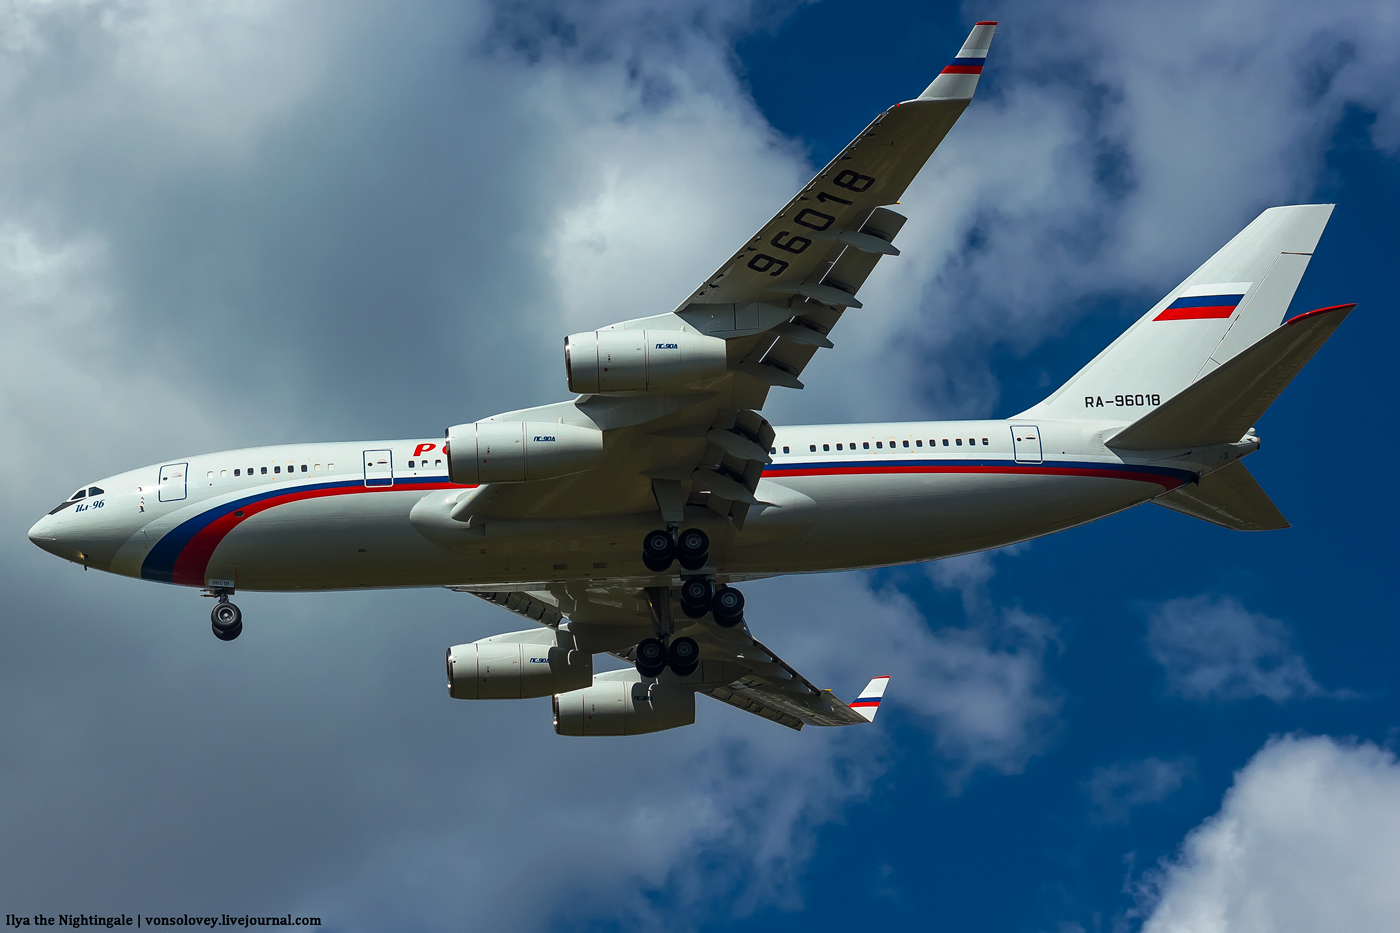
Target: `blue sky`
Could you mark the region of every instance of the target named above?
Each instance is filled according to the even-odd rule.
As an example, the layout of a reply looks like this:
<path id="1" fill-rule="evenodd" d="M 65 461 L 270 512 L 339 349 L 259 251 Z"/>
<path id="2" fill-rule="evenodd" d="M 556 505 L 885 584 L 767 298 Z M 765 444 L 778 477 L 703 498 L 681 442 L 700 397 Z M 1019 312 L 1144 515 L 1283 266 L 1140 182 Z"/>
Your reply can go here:
<path id="1" fill-rule="evenodd" d="M 1388 593 L 1396 499 L 1371 478 L 1397 446 L 1383 414 L 1396 330 L 1391 310 L 1400 195 L 1399 24 L 1385 3 L 1184 4 L 1162 9 L 1107 3 L 868 3 L 558 2 L 367 5 L 132 4 L 104 16 L 80 2 L 13 6 L 0 63 L 0 275 L 0 423 L 15 449 L 0 498 L 0 582 L 0 897 L 11 911 L 316 913 L 333 929 L 796 929 L 867 926 L 1045 931 L 1236 929 L 1393 929 L 1400 905 L 1384 880 L 1400 872 L 1394 610 Z M 811 677 L 848 695 L 876 672 L 896 675 L 875 729 L 792 733 L 710 703 L 694 727 L 625 742 L 569 742 L 550 733 L 547 701 L 474 705 L 448 700 L 440 679 L 444 647 L 518 626 L 500 610 L 447 591 L 241 596 L 246 634 L 230 646 L 209 637 L 206 605 L 188 591 L 78 571 L 31 547 L 22 531 L 77 483 L 184 453 L 286 441 L 437 435 L 442 426 L 563 397 L 559 335 L 672 307 L 882 108 L 919 92 L 979 19 L 1002 21 L 976 101 L 903 200 L 902 257 L 882 264 L 799 393 L 775 393 L 767 415 L 778 422 L 1010 416 L 1042 398 L 1266 206 L 1324 200 L 1338 205 L 1292 311 L 1354 301 L 1359 307 L 1257 426 L 1264 445 L 1247 465 L 1295 527 L 1279 533 L 1235 534 L 1151 505 L 1017 548 L 923 566 L 767 582 L 747 588 L 755 633 Z"/>

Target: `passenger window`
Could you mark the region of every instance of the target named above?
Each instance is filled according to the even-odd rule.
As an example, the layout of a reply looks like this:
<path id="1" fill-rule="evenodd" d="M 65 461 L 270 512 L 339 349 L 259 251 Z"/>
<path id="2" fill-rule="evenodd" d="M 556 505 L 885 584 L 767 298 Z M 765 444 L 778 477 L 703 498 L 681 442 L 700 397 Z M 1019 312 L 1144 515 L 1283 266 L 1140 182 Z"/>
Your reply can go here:
<path id="1" fill-rule="evenodd" d="M 772 447 L 774 448 L 770 448 L 770 454 L 776 454 L 776 447 Z"/>
<path id="2" fill-rule="evenodd" d="M 877 440 L 876 445 L 877 449 L 883 449 L 883 443 Z"/>
<path id="3" fill-rule="evenodd" d="M 809 449 L 812 453 L 816 451 L 816 444 L 811 444 L 813 445 L 809 445 Z"/>
<path id="4" fill-rule="evenodd" d="M 241 475 L 241 469 L 237 468 L 234 471 L 234 476 L 237 477 Z"/>
<path id="5" fill-rule="evenodd" d="M 264 475 L 268 473 L 268 469 L 265 466 L 260 468 L 260 473 Z"/>
<path id="6" fill-rule="evenodd" d="M 408 463 L 408 467 L 411 469 L 415 468 L 415 461 L 413 460 L 409 460 Z"/>
<path id="7" fill-rule="evenodd" d="M 314 471 L 318 472 L 322 470 L 322 465 L 318 463 L 317 463 L 315 464 L 314 465 Z"/>
<path id="8" fill-rule="evenodd" d="M 989 446 L 989 439 L 984 437 L 983 439 L 982 437 L 982 444 L 985 446 Z"/>
<path id="9" fill-rule="evenodd" d="M 961 438 L 957 438 L 956 441 L 956 446 L 961 446 L 963 445 L 963 441 Z"/>
<path id="10" fill-rule="evenodd" d="M 308 465 L 303 463 L 300 467 L 300 471 L 304 473 L 308 471 Z"/>
<path id="11" fill-rule="evenodd" d="M 790 453 L 790 449 L 788 446 L 784 446 L 783 449 L 783 453 L 786 454 Z"/>
<path id="12" fill-rule="evenodd" d="M 904 440 L 902 443 L 902 447 L 908 448 L 910 445 L 908 440 Z"/>
<path id="13" fill-rule="evenodd" d="M 830 445 L 825 443 L 822 445 L 823 451 L 829 451 L 830 449 Z"/>
<path id="14" fill-rule="evenodd" d="M 228 474 L 228 470 L 220 470 L 220 478 L 227 478 Z"/>
<path id="15" fill-rule="evenodd" d="M 867 451 L 870 447 L 870 446 L 869 442 L 863 442 L 862 445 L 863 449 L 867 449 Z"/>
<path id="16" fill-rule="evenodd" d="M 923 441 L 921 440 L 916 440 L 916 446 L 921 448 L 922 446 L 923 448 Z"/>
<path id="17" fill-rule="evenodd" d="M 945 438 L 945 439 L 942 440 L 942 445 L 945 446 L 949 446 L 949 440 Z"/>
<path id="18" fill-rule="evenodd" d="M 435 462 L 435 466 L 441 466 L 443 462 L 439 459 L 435 459 L 434 464 Z"/>
<path id="19" fill-rule="evenodd" d="M 843 445 L 839 442 L 836 446 L 837 450 L 839 451 L 843 450 Z"/>
<path id="20" fill-rule="evenodd" d="M 278 466 L 274 466 L 274 473 L 279 473 L 280 475 L 281 469 L 280 465 L 279 464 Z"/>

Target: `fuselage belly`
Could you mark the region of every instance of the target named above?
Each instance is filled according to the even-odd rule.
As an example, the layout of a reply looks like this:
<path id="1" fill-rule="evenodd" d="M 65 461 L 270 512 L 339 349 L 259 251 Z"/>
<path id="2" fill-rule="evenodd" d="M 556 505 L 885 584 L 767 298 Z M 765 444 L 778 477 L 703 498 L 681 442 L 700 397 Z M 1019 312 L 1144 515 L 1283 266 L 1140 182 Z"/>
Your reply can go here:
<path id="1" fill-rule="evenodd" d="M 598 516 L 596 504 L 581 503 L 580 517 L 548 521 L 486 517 L 466 524 L 449 516 L 452 505 L 467 487 L 452 484 L 434 441 L 393 441 L 228 451 L 146 468 L 100 481 L 101 496 L 59 507 L 30 533 L 49 536 L 51 550 L 98 569 L 173 584 L 261 590 L 299 590 L 538 583 L 649 578 L 636 543 L 656 522 L 655 512 Z M 722 581 L 785 573 L 848 570 L 922 561 L 1010 544 L 1088 522 L 1158 496 L 1196 478 L 1188 463 L 1126 464 L 1078 425 L 1046 426 L 1032 459 L 1015 447 L 1009 422 L 783 428 L 746 520 L 739 527 L 701 507 L 687 509 L 687 520 L 711 528 L 711 570 Z M 875 441 L 834 444 L 817 438 L 858 436 L 876 426 Z M 62 541 L 82 542 L 65 554 Z M 958 434 L 956 448 L 944 435 Z"/>

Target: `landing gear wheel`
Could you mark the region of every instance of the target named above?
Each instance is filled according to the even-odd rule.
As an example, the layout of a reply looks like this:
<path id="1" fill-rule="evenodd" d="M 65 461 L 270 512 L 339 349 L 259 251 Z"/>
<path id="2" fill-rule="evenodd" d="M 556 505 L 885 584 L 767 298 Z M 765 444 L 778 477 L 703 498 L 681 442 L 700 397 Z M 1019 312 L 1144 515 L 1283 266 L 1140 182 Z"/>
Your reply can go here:
<path id="1" fill-rule="evenodd" d="M 672 671 L 679 677 L 684 677 L 694 672 L 699 665 L 700 657 L 698 645 L 693 639 L 684 636 L 674 639 L 671 643 L 669 650 L 669 665 Z"/>
<path id="2" fill-rule="evenodd" d="M 715 622 L 722 627 L 729 628 L 740 625 L 744 620 L 743 612 L 745 601 L 742 593 L 738 590 L 728 586 L 721 586 L 716 591 L 710 606 Z"/>
<path id="3" fill-rule="evenodd" d="M 212 630 L 215 637 L 222 641 L 231 641 L 235 639 L 241 634 L 243 627 L 240 621 L 230 628 L 222 629 L 216 625 L 212 626 Z"/>
<path id="4" fill-rule="evenodd" d="M 669 570 L 676 557 L 676 546 L 670 531 L 660 529 L 649 533 L 645 536 L 642 550 L 644 563 L 649 570 L 656 573 L 661 573 Z"/>
<path id="5" fill-rule="evenodd" d="M 709 611 L 713 597 L 713 588 L 711 580 L 707 577 L 696 576 L 683 579 L 680 591 L 680 598 L 682 611 L 688 618 L 700 618 Z"/>
<path id="6" fill-rule="evenodd" d="M 241 613 L 237 606 L 223 598 L 213 608 L 211 612 L 211 624 L 215 635 L 223 641 L 230 641 L 238 637 L 242 630 Z"/>
<path id="7" fill-rule="evenodd" d="M 684 569 L 692 571 L 701 569 L 708 562 L 710 541 L 704 531 L 696 528 L 683 530 L 676 540 L 675 555 Z"/>
<path id="8" fill-rule="evenodd" d="M 668 653 L 666 648 L 660 640 L 655 638 L 645 638 L 636 645 L 636 668 L 643 677 L 651 678 L 659 675 L 666 667 L 668 660 Z"/>

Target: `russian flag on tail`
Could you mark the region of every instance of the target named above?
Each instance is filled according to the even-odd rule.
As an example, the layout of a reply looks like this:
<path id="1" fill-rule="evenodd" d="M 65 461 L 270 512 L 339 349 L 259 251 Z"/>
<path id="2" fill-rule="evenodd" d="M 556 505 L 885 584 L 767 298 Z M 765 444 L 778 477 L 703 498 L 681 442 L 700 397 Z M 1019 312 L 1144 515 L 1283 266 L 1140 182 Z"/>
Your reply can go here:
<path id="1" fill-rule="evenodd" d="M 1222 320 L 1231 318 L 1255 283 L 1246 281 L 1184 284 L 1173 293 L 1178 296 L 1152 317 L 1153 321 L 1207 320 Z"/>
<path id="2" fill-rule="evenodd" d="M 882 675 L 871 680 L 861 693 L 859 697 L 849 704 L 850 708 L 869 721 L 873 721 L 877 712 L 890 678 L 886 675 Z"/>

